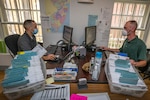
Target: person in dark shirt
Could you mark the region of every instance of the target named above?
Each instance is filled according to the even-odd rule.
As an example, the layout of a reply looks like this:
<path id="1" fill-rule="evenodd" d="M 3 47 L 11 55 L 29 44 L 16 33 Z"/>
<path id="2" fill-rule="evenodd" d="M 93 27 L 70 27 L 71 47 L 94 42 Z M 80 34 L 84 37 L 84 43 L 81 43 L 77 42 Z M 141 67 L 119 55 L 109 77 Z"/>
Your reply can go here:
<path id="1" fill-rule="evenodd" d="M 18 42 L 18 47 L 19 51 L 25 51 L 32 50 L 37 44 L 35 34 L 39 33 L 38 32 L 37 25 L 35 21 L 33 20 L 25 20 L 23 26 L 25 30 L 25 33 L 21 36 L 19 37 Z M 45 60 L 54 60 L 55 59 L 55 55 L 51 54 L 49 54 L 47 55 L 42 57 L 44 61 Z"/>

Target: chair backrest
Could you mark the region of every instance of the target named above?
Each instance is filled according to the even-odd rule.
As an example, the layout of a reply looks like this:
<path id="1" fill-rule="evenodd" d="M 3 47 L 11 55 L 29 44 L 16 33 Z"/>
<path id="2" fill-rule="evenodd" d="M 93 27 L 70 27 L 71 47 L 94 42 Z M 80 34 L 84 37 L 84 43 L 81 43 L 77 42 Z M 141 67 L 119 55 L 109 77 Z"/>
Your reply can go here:
<path id="1" fill-rule="evenodd" d="M 146 64 L 147 68 L 147 72 L 148 70 L 150 73 L 150 49 L 147 49 L 147 66 Z"/>
<path id="2" fill-rule="evenodd" d="M 16 55 L 18 51 L 18 43 L 17 43 L 20 36 L 19 34 L 12 34 L 14 35 L 10 35 L 6 37 L 5 36 L 5 40 L 4 38 L 6 44 L 8 48 L 13 54 L 14 55 Z"/>
<path id="3" fill-rule="evenodd" d="M 150 49 L 147 49 L 147 54 L 146 52 L 147 58 L 147 63 L 145 67 L 140 67 L 138 68 L 142 73 L 148 70 L 150 66 Z"/>

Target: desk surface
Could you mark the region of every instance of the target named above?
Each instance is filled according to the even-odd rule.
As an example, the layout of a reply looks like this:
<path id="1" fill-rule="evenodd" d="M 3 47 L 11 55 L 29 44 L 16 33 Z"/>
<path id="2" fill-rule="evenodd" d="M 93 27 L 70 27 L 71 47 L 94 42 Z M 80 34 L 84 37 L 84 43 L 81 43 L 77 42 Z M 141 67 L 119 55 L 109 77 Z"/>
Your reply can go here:
<path id="1" fill-rule="evenodd" d="M 135 97 L 130 96 L 121 94 L 112 93 L 111 94 L 110 89 L 108 84 L 94 84 L 89 82 L 91 81 L 89 81 L 88 86 L 88 88 L 87 89 L 79 90 L 77 86 L 77 83 L 70 83 L 70 94 L 77 93 L 100 93 L 107 92 L 111 100 L 141 100 L 141 98 Z M 86 79 L 90 80 L 91 77 L 89 74 L 81 70 L 81 68 L 84 63 L 89 61 L 90 57 L 90 56 L 94 56 L 94 54 L 90 53 L 89 52 L 89 56 L 82 59 L 78 59 L 79 69 L 79 75 L 76 77 L 79 78 L 82 76 L 88 78 Z M 150 80 L 146 79 L 147 80 L 144 80 L 147 86 L 148 86 L 148 90 L 144 95 L 142 98 L 144 100 L 150 100 L 148 99 L 150 96 L 150 89 L 149 91 L 150 85 Z M 104 67 L 102 67 L 101 72 L 99 79 L 99 82 L 97 83 L 106 83 L 107 81 L 104 70 Z M 2 87 L 0 85 L 0 100 L 7 100 L 6 96 L 4 95 L 2 91 Z M 58 64 L 58 63 L 47 63 L 47 68 L 52 68 L 52 66 L 49 66 L 52 64 L 53 66 L 54 67 L 63 65 L 63 63 Z M 18 99 L 19 100 L 30 100 L 30 98 L 31 98 L 33 94 L 29 94 L 29 95 L 24 96 Z M 0 81 L 2 81 L 4 77 L 4 71 L 0 71 Z M 53 84 L 64 84 L 68 82 L 66 82 L 56 82 Z"/>
<path id="2" fill-rule="evenodd" d="M 88 89 L 80 90 L 77 88 L 77 84 L 75 83 L 70 83 L 70 94 L 77 93 L 100 93 L 107 92 L 111 100 L 141 100 L 141 98 L 134 97 L 126 95 L 113 93 L 110 92 L 109 85 L 107 84 L 94 84 L 88 83 Z M 144 95 L 142 98 L 142 100 L 149 100 L 150 94 L 150 90 L 148 90 Z M 2 88 L 0 85 L 0 100 L 8 100 L 4 94 L 2 92 Z M 30 98 L 31 98 L 33 94 L 29 94 L 29 95 L 24 96 L 18 99 L 19 100 L 30 100 Z M 4 77 L 4 71 L 0 71 L 0 81 L 2 81 Z M 145 79 L 147 80 L 144 80 L 148 87 L 149 89 L 150 85 L 150 81 L 149 79 Z M 57 83 L 55 81 L 55 84 L 65 84 L 63 83 L 59 83 L 61 82 Z"/>
<path id="3" fill-rule="evenodd" d="M 66 82 L 77 82 L 79 78 L 86 78 L 88 83 L 108 83 L 107 80 L 104 69 L 104 65 L 102 62 L 101 71 L 99 77 L 100 78 L 96 81 L 92 80 L 91 77 L 92 75 L 87 72 L 86 72 L 82 70 L 82 66 L 86 63 L 90 61 L 91 57 L 94 57 L 95 56 L 95 52 L 88 52 L 88 50 L 85 57 L 80 57 L 82 58 L 75 57 L 74 60 L 78 67 L 78 71 L 77 75 L 76 80 L 72 81 L 68 80 L 70 81 L 63 81 Z M 61 63 L 55 62 L 47 61 L 47 65 L 46 63 L 47 69 L 50 69 L 58 67 L 63 67 L 64 61 L 60 62 Z M 61 56 L 59 57 L 66 55 L 66 52 L 59 50 L 58 51 L 60 52 L 55 53 L 59 55 Z M 102 59 L 106 59 L 104 55 L 103 53 L 103 57 L 105 58 Z"/>
<path id="4" fill-rule="evenodd" d="M 77 86 L 77 83 L 70 83 L 70 94 L 77 93 L 100 93 L 107 92 L 111 100 L 141 100 L 141 98 L 135 97 L 134 97 L 127 95 L 112 93 L 110 91 L 109 85 L 107 84 L 96 84 L 90 83 L 86 84 L 88 85 L 88 88 L 87 89 L 79 90 Z M 150 89 L 149 91 L 150 85 L 150 81 L 149 79 L 145 79 L 147 80 L 144 80 L 146 84 L 148 87 L 148 91 L 143 95 L 142 100 L 149 100 L 150 94 Z M 8 100 L 4 94 L 3 93 L 1 85 L 0 87 L 0 100 Z M 30 100 L 30 98 L 31 98 L 33 94 L 28 94 L 30 95 L 23 96 L 17 100 Z M 0 69 L 0 83 L 4 78 L 4 71 L 1 71 Z M 59 83 L 61 82 L 56 82 L 53 84 L 65 84 L 65 82 Z"/>

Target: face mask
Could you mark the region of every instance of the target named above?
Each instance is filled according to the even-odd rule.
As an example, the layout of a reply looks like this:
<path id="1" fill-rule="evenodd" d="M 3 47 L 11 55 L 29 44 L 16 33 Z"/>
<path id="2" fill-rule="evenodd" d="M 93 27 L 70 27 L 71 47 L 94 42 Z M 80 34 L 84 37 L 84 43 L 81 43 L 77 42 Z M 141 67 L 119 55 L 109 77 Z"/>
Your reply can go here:
<path id="1" fill-rule="evenodd" d="M 122 35 L 125 36 L 129 35 L 128 34 L 128 33 L 124 28 L 122 31 Z"/>
<path id="2" fill-rule="evenodd" d="M 33 29 L 35 30 L 31 33 L 36 34 L 38 33 L 38 29 Z"/>

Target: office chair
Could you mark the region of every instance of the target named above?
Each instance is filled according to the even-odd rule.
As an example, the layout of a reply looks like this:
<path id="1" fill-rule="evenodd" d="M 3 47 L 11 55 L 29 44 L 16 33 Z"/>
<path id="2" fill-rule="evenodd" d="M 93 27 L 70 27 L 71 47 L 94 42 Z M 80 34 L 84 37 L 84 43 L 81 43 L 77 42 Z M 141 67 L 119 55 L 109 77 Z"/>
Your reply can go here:
<path id="1" fill-rule="evenodd" d="M 6 37 L 5 37 L 4 41 L 5 41 L 7 47 L 8 47 L 10 54 L 14 59 L 15 55 L 17 55 L 18 49 L 18 43 L 17 43 L 20 36 L 19 34 L 12 34 L 14 35 L 10 35 Z"/>
<path id="2" fill-rule="evenodd" d="M 138 69 L 142 72 L 139 72 L 143 74 L 143 79 L 145 79 L 149 78 L 150 80 L 150 49 L 147 49 L 147 63 L 145 67 L 142 67 Z"/>
<path id="3" fill-rule="evenodd" d="M 147 49 L 147 66 L 146 64 L 147 70 L 143 72 L 145 73 L 143 73 L 144 75 L 143 79 L 145 79 L 149 78 L 150 80 L 150 49 Z"/>

